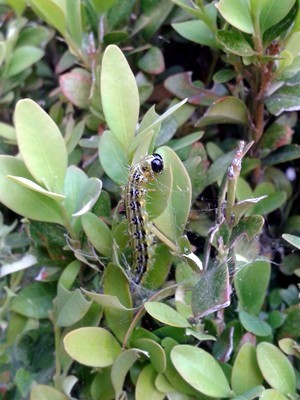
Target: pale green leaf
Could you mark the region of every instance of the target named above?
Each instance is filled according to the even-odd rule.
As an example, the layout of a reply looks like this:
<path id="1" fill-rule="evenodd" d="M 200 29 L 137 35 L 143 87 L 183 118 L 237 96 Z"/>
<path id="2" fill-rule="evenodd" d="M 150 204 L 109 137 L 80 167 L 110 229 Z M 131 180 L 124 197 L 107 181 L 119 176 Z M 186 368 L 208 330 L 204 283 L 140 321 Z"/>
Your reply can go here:
<path id="1" fill-rule="evenodd" d="M 102 368 L 112 365 L 114 361 L 121 352 L 120 346 L 113 335 L 105 329 L 97 327 L 86 327 L 77 329 L 70 332 L 64 337 L 64 345 L 67 352 L 73 359 L 84 365 Z"/>
<path id="2" fill-rule="evenodd" d="M 87 213 L 82 218 L 83 228 L 89 240 L 95 248 L 97 250 L 102 254 L 106 256 L 110 256 L 112 251 L 112 236 L 111 231 L 105 223 L 99 218 L 95 214 Z"/>
<path id="3" fill-rule="evenodd" d="M 111 374 L 111 378 L 112 382 L 115 392 L 117 399 L 122 394 L 124 382 L 127 374 L 132 366 L 140 357 L 144 352 L 139 349 L 132 348 L 127 350 L 126 350 L 118 356 L 114 363 L 112 367 Z"/>
<path id="4" fill-rule="evenodd" d="M 135 393 L 135 400 L 163 400 L 166 394 L 161 392 L 156 388 L 155 381 L 157 374 L 151 364 L 149 364 L 144 367 L 139 376 L 137 381 Z"/>
<path id="5" fill-rule="evenodd" d="M 232 25 L 243 32 L 251 34 L 254 33 L 254 29 L 252 20 L 251 15 L 250 0 L 220 0 L 216 5 L 216 6 L 225 20 Z"/>
<path id="6" fill-rule="evenodd" d="M 256 350 L 254 346 L 250 343 L 245 343 L 240 349 L 235 359 L 232 371 L 231 380 L 232 388 L 236 394 L 240 395 L 254 387 L 263 384 L 263 377 L 259 369 L 256 356 Z"/>
<path id="7" fill-rule="evenodd" d="M 285 394 L 290 395 L 294 394 L 296 390 L 296 378 L 294 369 L 292 365 L 288 359 L 277 347 L 270 343 L 263 342 L 258 345 L 257 349 L 257 353 L 258 363 L 262 373 L 264 377 L 267 382 L 272 388 L 276 389 Z"/>
<path id="8" fill-rule="evenodd" d="M 48 23 L 59 31 L 63 35 L 65 35 L 67 22 L 66 19 L 66 13 L 64 8 L 59 5 L 57 1 L 51 0 L 47 0 L 47 3 L 43 0 L 29 0 L 31 6 L 37 13 L 40 16 Z"/>
<path id="9" fill-rule="evenodd" d="M 64 181 L 67 165 L 67 153 L 64 140 L 57 126 L 45 111 L 29 98 L 18 102 L 16 106 L 15 117 L 15 121 L 16 131 L 19 149 L 26 165 L 28 169 L 37 181 L 48 190 L 57 193 L 61 193 Z M 34 124 L 32 119 L 34 115 Z"/>
<path id="10" fill-rule="evenodd" d="M 144 306 L 146 310 L 152 317 L 165 324 L 171 326 L 179 327 L 183 328 L 190 327 L 189 322 L 184 318 L 175 310 L 169 306 L 163 303 L 157 302 L 145 302 Z"/>
<path id="11" fill-rule="evenodd" d="M 182 162 L 173 150 L 168 147 L 161 147 L 158 152 L 160 153 L 164 161 L 165 168 L 171 168 L 173 177 L 171 195 L 165 210 L 159 217 L 154 220 L 154 224 L 161 232 L 175 243 L 177 243 L 178 238 L 182 235 L 189 215 L 191 204 L 191 198 L 192 192 L 190 178 Z"/>
<path id="12" fill-rule="evenodd" d="M 68 400 L 68 397 L 62 393 L 50 386 L 43 385 L 39 385 L 41 384 L 33 386 L 33 387 L 30 394 L 30 400 Z"/>
<path id="13" fill-rule="evenodd" d="M 60 201 L 64 200 L 65 197 L 63 195 L 45 190 L 44 188 L 32 181 L 26 178 L 22 177 L 7 175 L 7 178 L 31 190 L 35 191 L 51 198 L 56 201 L 60 202 Z"/>
<path id="14" fill-rule="evenodd" d="M 47 222 L 62 223 L 63 225 L 61 212 L 57 203 L 49 197 L 20 185 L 7 178 L 8 175 L 21 176 L 28 179 L 29 181 L 33 181 L 34 179 L 27 170 L 23 161 L 10 156 L 0 156 L 0 201 L 16 213 L 31 219 Z"/>
<path id="15" fill-rule="evenodd" d="M 268 389 L 264 391 L 264 392 L 259 399 L 260 400 L 289 400 L 288 397 L 287 397 L 279 391 L 274 389 Z"/>
<path id="16" fill-rule="evenodd" d="M 12 142 L 16 143 L 16 135 L 14 127 L 11 126 L 11 125 L 1 122 L 0 123 L 0 136 L 5 139 Z"/>
<path id="17" fill-rule="evenodd" d="M 202 349 L 188 345 L 179 345 L 174 347 L 171 353 L 171 359 L 176 369 L 184 380 L 197 390 L 202 393 L 208 396 L 220 398 L 232 398 L 232 393 L 227 380 L 221 368 L 213 356 Z"/>
<path id="18" fill-rule="evenodd" d="M 193 42 L 213 48 L 217 48 L 218 46 L 215 39 L 215 35 L 208 26 L 207 24 L 202 21 L 194 20 L 190 20 L 192 21 L 187 21 L 183 22 L 173 23 L 172 26 L 175 30 L 178 33 L 186 39 Z"/>
<path id="19" fill-rule="evenodd" d="M 289 243 L 295 247 L 299 249 L 300 249 L 300 237 L 294 235 L 288 234 L 284 234 L 282 235 L 283 239 L 284 239 Z"/>
<path id="20" fill-rule="evenodd" d="M 79 0 L 72 0 L 71 2 L 67 0 L 65 3 L 66 7 L 66 14 L 68 31 L 69 31 L 72 38 L 76 43 L 79 48 L 81 48 L 83 36 L 82 28 L 81 9 L 81 1 Z"/>
<path id="21" fill-rule="evenodd" d="M 68 327 L 74 324 L 84 317 L 90 307 L 92 303 L 86 300 L 79 289 L 76 289 L 73 291 L 68 290 L 63 286 L 59 283 L 58 288 L 56 302 L 57 321 L 56 322 L 58 326 L 63 327 Z"/>
<path id="22" fill-rule="evenodd" d="M 124 55 L 118 47 L 114 45 L 110 45 L 106 49 L 103 55 L 101 77 L 101 96 L 104 114 L 108 125 L 112 133 L 123 146 L 127 150 L 134 136 L 138 120 L 139 110 L 139 97 L 138 90 L 135 78 Z"/>

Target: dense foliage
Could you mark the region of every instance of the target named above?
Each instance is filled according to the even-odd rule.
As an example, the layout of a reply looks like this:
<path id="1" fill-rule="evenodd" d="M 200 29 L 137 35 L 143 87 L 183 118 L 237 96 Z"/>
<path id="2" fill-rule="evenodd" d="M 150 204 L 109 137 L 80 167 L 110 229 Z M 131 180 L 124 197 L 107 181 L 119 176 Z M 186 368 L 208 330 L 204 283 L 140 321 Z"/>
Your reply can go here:
<path id="1" fill-rule="evenodd" d="M 125 0 L 0 0 L 1 35 L 0 40 L 0 240 L 0 395 L 5 399 L 81 399 L 102 400 L 131 398 L 142 399 L 296 399 L 300 385 L 299 364 L 300 308 L 296 278 L 300 275 L 299 136 L 297 113 L 300 108 L 300 0 Z M 139 284 L 135 284 L 135 273 L 124 203 L 124 188 L 132 172 L 129 168 L 151 153 L 158 153 L 164 161 L 164 171 L 146 185 L 145 210 L 156 243 L 150 245 L 154 263 Z"/>

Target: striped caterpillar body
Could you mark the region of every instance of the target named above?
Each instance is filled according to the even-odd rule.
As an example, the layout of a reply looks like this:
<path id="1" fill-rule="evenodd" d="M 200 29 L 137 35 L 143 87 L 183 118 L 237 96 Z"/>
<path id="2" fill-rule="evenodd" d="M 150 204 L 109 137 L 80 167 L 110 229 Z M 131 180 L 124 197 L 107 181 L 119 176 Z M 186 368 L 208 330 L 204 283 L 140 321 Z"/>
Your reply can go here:
<path id="1" fill-rule="evenodd" d="M 133 261 L 132 270 L 134 283 L 139 284 L 142 280 L 151 263 L 151 257 L 153 250 L 152 246 L 154 237 L 150 230 L 150 224 L 145 207 L 145 197 L 147 192 L 146 185 L 149 182 L 154 180 L 156 175 L 163 171 L 164 166 L 162 157 L 158 154 L 154 154 L 145 157 L 139 162 L 135 164 L 130 168 L 128 180 L 125 190 L 125 198 L 126 214 L 128 222 L 131 246 L 133 251 Z"/>

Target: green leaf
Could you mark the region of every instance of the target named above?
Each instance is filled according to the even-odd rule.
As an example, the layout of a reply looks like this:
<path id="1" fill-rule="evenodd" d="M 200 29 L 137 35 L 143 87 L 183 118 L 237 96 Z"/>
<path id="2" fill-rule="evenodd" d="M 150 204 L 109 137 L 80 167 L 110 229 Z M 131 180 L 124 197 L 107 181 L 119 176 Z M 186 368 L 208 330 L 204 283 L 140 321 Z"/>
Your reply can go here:
<path id="1" fill-rule="evenodd" d="M 72 71 L 62 75 L 59 78 L 59 82 L 61 90 L 64 95 L 71 103 L 80 108 L 85 109 L 89 108 L 90 104 L 90 99 L 92 80 L 91 74 L 87 71 L 81 68 L 76 68 L 72 70 Z"/>
<path id="2" fill-rule="evenodd" d="M 252 0 L 251 4 L 254 12 L 259 18 L 260 26 L 260 30 L 262 34 L 268 29 L 276 24 L 282 20 L 286 16 L 293 6 L 296 0 L 288 0 L 283 3 L 279 0 Z"/>
<path id="3" fill-rule="evenodd" d="M 18 390 L 21 394 L 23 398 L 28 398 L 29 392 L 34 381 L 34 377 L 33 373 L 28 371 L 29 370 L 22 367 L 21 366 L 16 372 L 14 379 L 14 381 L 16 385 Z"/>
<path id="4" fill-rule="evenodd" d="M 1 122 L 0 123 L 0 136 L 5 139 L 12 142 L 16 143 L 16 135 L 15 130 L 11 125 Z"/>
<path id="5" fill-rule="evenodd" d="M 144 157 L 149 154 L 153 153 L 154 139 L 155 136 L 157 132 L 153 130 L 150 131 L 147 130 L 136 136 L 134 141 L 133 139 L 132 146 L 134 143 L 134 147 L 137 145 L 132 161 L 132 165 L 138 163 Z"/>
<path id="6" fill-rule="evenodd" d="M 32 182 L 33 178 L 28 171 L 23 161 L 14 157 L 1 155 L 0 158 L 0 201 L 13 211 L 28 218 L 41 221 L 58 223 L 63 224 L 61 212 L 57 203 L 49 197 L 20 185 L 7 178 L 8 175 L 21 176 L 26 178 Z"/>
<path id="7" fill-rule="evenodd" d="M 61 202 L 65 198 L 63 195 L 45 190 L 45 189 L 34 182 L 26 178 L 17 176 L 7 175 L 7 178 L 15 182 L 20 185 L 49 197 L 58 202 Z"/>
<path id="8" fill-rule="evenodd" d="M 254 29 L 251 15 L 250 0 L 220 0 L 216 5 L 216 6 L 223 17 L 227 22 L 243 32 L 251 34 L 254 33 Z"/>
<path id="9" fill-rule="evenodd" d="M 79 273 L 81 265 L 79 261 L 77 260 L 76 260 L 67 265 L 67 266 L 63 271 L 59 279 L 59 284 L 63 286 L 64 288 L 69 289 L 71 288 Z"/>
<path id="10" fill-rule="evenodd" d="M 127 182 L 128 171 L 129 167 L 128 160 L 126 153 L 122 145 L 110 131 L 105 131 L 100 139 L 99 146 L 99 158 L 102 166 L 107 175 L 116 183 L 119 185 L 123 185 Z"/>
<path id="11" fill-rule="evenodd" d="M 258 363 L 264 378 L 271 387 L 285 394 L 290 395 L 294 394 L 296 390 L 296 380 L 294 368 L 286 356 L 275 346 L 271 344 L 266 342 L 261 342 L 257 347 L 257 355 Z"/>
<path id="12" fill-rule="evenodd" d="M 121 31 L 112 31 L 114 32 L 109 32 L 104 35 L 103 38 L 103 42 L 107 45 L 113 44 L 117 44 L 129 39 L 129 35 L 127 32 Z"/>
<path id="13" fill-rule="evenodd" d="M 129 289 L 129 285 L 128 280 L 124 273 L 120 268 L 113 264 L 109 264 L 106 268 L 103 280 L 104 290 L 104 294 L 107 295 L 116 296 L 119 300 L 126 308 L 130 309 L 132 308 L 131 297 Z M 123 341 L 126 334 L 132 322 L 133 315 L 132 311 L 125 310 L 119 310 L 106 307 L 105 310 L 105 315 L 106 321 L 108 326 L 118 339 L 118 340 Z"/>
<path id="14" fill-rule="evenodd" d="M 175 151 L 187 147 L 201 139 L 204 134 L 204 132 L 202 131 L 198 131 L 185 136 L 179 139 L 174 139 L 168 142 L 169 147 L 170 147 Z"/>
<path id="15" fill-rule="evenodd" d="M 139 349 L 132 348 L 124 351 L 116 359 L 112 367 L 111 374 L 111 378 L 112 382 L 115 392 L 115 398 L 119 398 L 121 395 L 126 376 L 133 364 L 139 359 L 143 352 Z"/>
<path id="16" fill-rule="evenodd" d="M 15 115 L 15 122 L 18 145 L 23 159 L 28 169 L 37 181 L 48 190 L 57 193 L 61 193 L 64 181 L 67 165 L 67 152 L 63 138 L 57 126 L 45 111 L 29 98 L 18 102 L 16 106 Z M 32 122 L 32 116 L 34 116 L 34 125 Z"/>
<path id="17" fill-rule="evenodd" d="M 260 400 L 260 397 L 265 390 L 264 386 L 260 385 L 258 386 L 252 387 L 252 388 L 238 396 L 234 397 L 235 400 L 253 400 L 259 398 Z"/>
<path id="18" fill-rule="evenodd" d="M 76 124 L 70 135 L 66 140 L 66 144 L 68 155 L 70 155 L 76 147 L 81 139 L 84 132 L 85 126 L 85 120 L 81 120 L 80 122 Z"/>
<path id="19" fill-rule="evenodd" d="M 38 384 L 40 385 L 34 385 L 31 391 L 30 398 L 30 400 L 68 400 L 68 397 L 62 393 L 55 389 L 49 386 Z"/>
<path id="20" fill-rule="evenodd" d="M 147 186 L 146 203 L 146 210 L 149 216 L 149 220 L 153 220 L 158 218 L 167 208 L 172 194 L 173 188 L 173 177 L 171 168 L 166 168 L 165 158 L 164 160 L 164 168 L 163 173 L 156 178 L 154 182 L 149 182 Z"/>
<path id="21" fill-rule="evenodd" d="M 148 2 L 148 9 L 145 10 L 145 16 L 149 18 L 149 22 L 141 32 L 144 39 L 149 42 L 156 32 L 160 27 L 168 16 L 172 10 L 175 5 L 170 2 L 165 1 L 163 2 Z"/>
<path id="22" fill-rule="evenodd" d="M 82 28 L 81 7 L 81 1 L 79 0 L 71 1 L 73 2 L 67 1 L 65 3 L 66 9 L 67 25 L 71 38 L 72 38 L 79 48 L 81 48 L 83 36 Z"/>
<path id="23" fill-rule="evenodd" d="M 212 32 L 208 25 L 202 21 L 193 20 L 189 21 L 181 22 L 177 23 L 173 23 L 172 26 L 175 30 L 178 33 L 186 39 L 193 42 L 203 45 L 208 46 L 214 49 L 218 48 L 215 38 L 214 32 Z"/>
<path id="24" fill-rule="evenodd" d="M 251 209 L 253 206 L 254 205 L 266 198 L 268 196 L 260 196 L 262 197 L 255 198 L 251 198 L 235 203 L 233 207 L 232 208 L 232 215 L 234 215 L 234 225 L 238 223 L 247 210 Z"/>
<path id="25" fill-rule="evenodd" d="M 44 51 L 36 47 L 32 46 L 23 46 L 16 49 L 13 54 L 9 61 L 7 68 L 6 73 L 8 77 L 12 77 L 18 74 L 27 69 L 42 58 L 44 54 Z"/>
<path id="26" fill-rule="evenodd" d="M 110 257 L 112 250 L 112 235 L 111 231 L 105 223 L 99 218 L 95 214 L 87 213 L 82 218 L 83 228 L 87 237 L 94 247 L 98 251 L 105 256 Z"/>
<path id="27" fill-rule="evenodd" d="M 269 389 L 265 390 L 261 397 L 260 396 L 259 400 L 288 400 L 288 398 L 283 394 L 281 392 L 274 389 Z"/>
<path id="28" fill-rule="evenodd" d="M 153 367 L 157 373 L 162 373 L 165 371 L 166 367 L 166 357 L 165 353 L 163 349 L 158 343 L 151 339 L 147 338 L 142 338 L 134 341 L 130 344 L 134 347 L 139 349 L 145 352 L 148 356 Z"/>
<path id="29" fill-rule="evenodd" d="M 236 72 L 234 70 L 228 69 L 221 69 L 214 74 L 213 77 L 214 82 L 219 83 L 225 83 L 229 81 L 235 77 L 236 76 Z"/>
<path id="30" fill-rule="evenodd" d="M 21 16 L 26 8 L 26 0 L 8 0 L 7 3 L 15 10 L 19 17 L 20 16 Z"/>
<path id="31" fill-rule="evenodd" d="M 115 0 L 92 0 L 92 2 L 96 10 L 99 14 L 103 14 L 104 12 L 109 10 L 114 4 L 117 1 Z"/>
<path id="32" fill-rule="evenodd" d="M 176 243 L 178 239 L 184 231 L 190 210 L 192 192 L 190 179 L 184 166 L 179 158 L 174 151 L 167 147 L 161 147 L 158 152 L 161 154 L 165 164 L 165 168 L 171 168 L 173 176 L 173 184 L 170 199 L 166 209 L 159 217 L 154 220 L 155 225 L 163 234 Z"/>
<path id="33" fill-rule="evenodd" d="M 66 34 L 66 27 L 67 23 L 66 18 L 66 14 L 64 9 L 57 1 L 53 0 L 47 0 L 46 4 L 44 0 L 30 0 L 30 4 L 36 13 L 44 19 L 48 23 L 58 30 L 63 36 Z"/>
<path id="34" fill-rule="evenodd" d="M 108 28 L 110 31 L 123 24 L 124 22 L 129 20 L 132 12 L 134 12 L 133 9 L 134 4 L 135 4 L 134 0 L 128 0 L 125 2 L 121 0 L 116 0 L 113 5 L 110 9 L 107 15 Z M 98 23 L 96 19 L 95 24 Z"/>
<path id="35" fill-rule="evenodd" d="M 139 140 L 138 138 L 143 136 L 147 132 L 153 131 L 157 132 L 156 128 L 160 129 L 161 123 L 171 116 L 172 115 L 176 113 L 176 111 L 186 103 L 187 99 L 184 99 L 166 110 L 162 115 L 158 116 L 155 111 L 155 110 L 151 108 L 148 113 L 147 112 L 145 116 L 141 123 L 138 135 L 137 135 L 135 140 Z M 134 148 L 132 144 L 130 151 L 131 149 L 131 152 Z"/>
<path id="36" fill-rule="evenodd" d="M 91 396 L 90 398 L 94 400 L 98 399 L 105 400 L 110 400 L 114 398 L 114 391 L 111 380 L 111 372 L 112 368 L 111 367 L 107 367 L 105 368 L 101 368 L 101 370 L 92 375 L 94 376 L 89 388 L 89 392 Z M 71 396 L 69 396 L 70 400 Z"/>
<path id="37" fill-rule="evenodd" d="M 279 89 L 266 99 L 266 105 L 270 113 L 277 116 L 285 111 L 296 111 L 300 109 L 300 104 L 299 100 L 300 96 L 300 88 L 299 84 L 294 86 L 284 86 Z"/>
<path id="38" fill-rule="evenodd" d="M 222 398 L 231 397 L 232 393 L 226 378 L 221 368 L 215 359 L 208 353 L 202 349 L 187 345 L 179 345 L 174 347 L 171 353 L 171 359 L 176 369 L 183 378 L 193 387 L 200 392 L 208 396 Z"/>
<path id="39" fill-rule="evenodd" d="M 230 238 L 230 243 L 233 244 L 237 238 L 241 235 L 246 235 L 246 236 L 249 241 L 253 239 L 256 235 L 258 235 L 261 230 L 263 225 L 264 225 L 264 218 L 260 215 L 251 215 L 253 216 L 246 217 L 241 219 L 239 223 L 235 226 L 232 232 L 232 234 Z"/>
<path id="40" fill-rule="evenodd" d="M 138 120 L 139 110 L 139 96 L 136 82 L 133 74 L 128 64 L 126 59 L 120 49 L 114 45 L 109 45 L 106 49 L 103 55 L 101 77 L 101 95 L 104 114 L 108 125 L 113 134 L 123 146 L 127 150 L 134 136 Z"/>
<path id="41" fill-rule="evenodd" d="M 196 127 L 202 127 L 214 124 L 230 123 L 239 124 L 248 124 L 248 112 L 244 102 L 234 97 L 228 96 L 229 97 L 224 97 L 214 102 L 208 109 L 205 113 L 203 117 L 197 122 Z"/>
<path id="42" fill-rule="evenodd" d="M 168 335 L 163 339 L 161 343 L 166 352 L 167 360 L 167 368 L 165 372 L 165 375 L 167 379 L 176 390 L 180 393 L 196 397 L 198 393 L 195 389 L 186 382 L 177 371 L 171 359 L 171 351 L 178 343 Z M 179 329 L 177 328 L 171 328 L 174 329 Z"/>
<path id="43" fill-rule="evenodd" d="M 289 243 L 295 247 L 299 249 L 300 249 L 300 237 L 294 235 L 288 234 L 284 234 L 282 235 L 283 239 L 284 239 Z"/>
<path id="44" fill-rule="evenodd" d="M 241 33 L 237 31 L 232 31 L 220 30 L 216 32 L 216 37 L 219 43 L 221 43 L 227 52 L 238 55 L 244 57 L 250 57 L 256 54 L 254 50 L 249 43 Z"/>
<path id="45" fill-rule="evenodd" d="M 278 333 L 279 338 L 288 337 L 289 337 L 296 340 L 299 338 L 300 334 L 300 308 L 298 302 L 299 302 L 298 295 L 298 291 L 296 287 L 291 287 L 295 289 L 293 294 L 292 292 L 289 297 L 291 297 L 296 294 L 295 298 L 294 299 L 295 305 L 292 306 L 287 309 L 286 314 L 285 320 Z M 280 292 L 281 296 L 284 297 L 282 291 Z"/>
<path id="46" fill-rule="evenodd" d="M 281 350 L 286 354 L 292 356 L 296 356 L 296 358 L 299 354 L 299 347 L 297 344 L 297 342 L 290 338 L 285 338 L 280 340 L 279 340 L 278 344 Z"/>
<path id="47" fill-rule="evenodd" d="M 173 255 L 170 250 L 165 244 L 159 244 L 155 246 L 153 258 L 153 263 L 145 275 L 143 282 L 143 286 L 151 290 L 155 290 L 159 288 L 163 285 L 166 280 L 169 273 L 171 264 L 173 259 Z"/>
<path id="48" fill-rule="evenodd" d="M 290 144 L 292 145 L 287 145 L 283 146 L 271 153 L 266 157 L 262 160 L 263 164 L 266 165 L 275 165 L 300 158 L 300 146 L 296 144 Z"/>
<path id="49" fill-rule="evenodd" d="M 270 325 L 269 325 L 255 316 L 250 314 L 244 311 L 239 311 L 239 316 L 241 323 L 243 326 L 247 331 L 252 333 L 257 336 L 269 336 L 272 332 Z"/>
<path id="50" fill-rule="evenodd" d="M 191 2 L 188 0 L 172 0 L 173 4 L 174 3 L 183 9 L 188 13 L 189 13 L 199 19 L 203 19 L 202 18 L 204 15 L 204 13 L 197 7 L 195 3 Z"/>
<path id="51" fill-rule="evenodd" d="M 260 311 L 263 304 L 265 300 L 266 295 L 266 291 L 269 283 L 271 270 L 270 263 L 265 261 L 255 261 L 250 264 L 243 267 L 236 275 L 234 279 L 234 284 L 237 294 L 239 301 L 239 307 L 244 310 L 250 313 L 257 315 Z"/>
<path id="52" fill-rule="evenodd" d="M 155 381 L 157 374 L 151 364 L 144 367 L 139 376 L 136 384 L 135 395 L 135 400 L 163 400 L 166 394 L 161 392 L 156 388 Z"/>
<path id="53" fill-rule="evenodd" d="M 264 149 L 276 150 L 278 148 L 291 143 L 293 132 L 291 128 L 287 125 L 282 125 L 280 124 L 275 122 L 268 128 L 266 132 L 264 132 L 262 139 L 260 142 L 260 147 Z"/>
<path id="54" fill-rule="evenodd" d="M 84 317 L 84 316 L 88 311 L 92 303 L 86 300 L 79 289 L 75 289 L 74 291 L 67 290 L 63 285 L 59 284 L 58 287 L 58 292 L 56 301 L 57 317 L 57 325 L 61 327 L 68 327 L 74 324 Z"/>
<path id="55" fill-rule="evenodd" d="M 278 191 L 275 193 L 273 193 L 269 195 L 258 203 L 253 206 L 247 214 L 252 214 L 265 215 L 277 209 L 283 205 L 286 201 L 287 197 L 286 192 L 282 191 Z M 257 196 L 256 192 L 254 192 L 254 196 Z"/>
<path id="56" fill-rule="evenodd" d="M 168 397 L 172 400 L 172 392 L 175 396 L 179 394 L 178 391 L 177 393 L 173 393 L 176 392 L 176 390 L 170 383 L 167 379 L 164 374 L 158 374 L 155 380 L 155 385 L 158 390 L 166 394 L 168 394 Z M 186 397 L 183 393 L 182 395 L 182 399 L 186 399 Z"/>
<path id="57" fill-rule="evenodd" d="M 225 154 L 212 163 L 208 170 L 205 183 L 205 186 L 208 186 L 217 181 L 221 180 L 226 172 L 227 172 L 227 169 L 231 163 L 233 158 L 235 154 L 234 150 L 230 152 Z"/>
<path id="58" fill-rule="evenodd" d="M 66 352 L 75 360 L 84 365 L 102 368 L 112 365 L 114 361 L 121 352 L 121 349 L 119 344 L 113 335 L 105 329 L 98 327 L 86 327 L 71 331 L 65 336 L 63 340 Z"/>
<path id="59" fill-rule="evenodd" d="M 28 46 L 40 47 L 44 48 L 48 42 L 49 42 L 53 35 L 53 31 L 46 27 L 41 25 L 36 25 L 38 26 L 26 26 L 26 28 L 21 31 L 17 43 L 17 47 Z"/>
<path id="60" fill-rule="evenodd" d="M 89 211 L 90 211 L 97 201 L 100 195 L 102 187 L 102 182 L 97 178 L 93 177 L 88 179 L 87 179 L 83 186 L 77 194 L 78 198 L 77 199 L 77 206 L 73 215 L 75 217 L 83 215 Z"/>
<path id="61" fill-rule="evenodd" d="M 255 386 L 261 385 L 263 382 L 263 377 L 259 369 L 259 368 L 256 356 L 256 350 L 254 346 L 250 343 L 245 343 L 240 349 L 235 359 L 232 371 L 231 380 L 232 388 L 236 395 L 242 394 Z"/>
<path id="62" fill-rule="evenodd" d="M 111 295 L 107 295 L 91 292 L 86 291 L 85 289 L 81 289 L 83 293 L 95 302 L 103 306 L 103 308 L 111 309 L 122 311 L 129 311 L 134 310 L 131 308 L 127 308 L 122 304 L 118 298 L 118 297 Z"/>
<path id="63" fill-rule="evenodd" d="M 298 8 L 299 6 L 297 1 L 295 1 L 294 5 L 286 16 L 280 21 L 277 24 L 273 25 L 263 33 L 263 41 L 266 46 L 281 35 L 288 31 L 289 28 L 294 24 L 294 29 L 296 28 L 295 19 L 297 16 L 298 12 Z"/>
<path id="64" fill-rule="evenodd" d="M 56 291 L 54 286 L 44 283 L 37 283 L 30 284 L 24 287 L 18 295 L 12 300 L 11 309 L 29 318 L 33 318 L 40 319 L 48 317 L 48 312 L 52 309 L 53 305 L 53 301 Z"/>
<path id="65" fill-rule="evenodd" d="M 0 41 L 0 66 L 2 65 L 5 59 L 6 51 L 6 46 L 4 42 L 2 41 Z"/>
<path id="66" fill-rule="evenodd" d="M 154 318 L 163 323 L 167 325 L 181 328 L 190 327 L 189 322 L 184 318 L 176 311 L 174 309 L 163 303 L 157 302 L 145 302 L 144 306 L 147 312 Z"/>
<path id="67" fill-rule="evenodd" d="M 138 62 L 138 67 L 145 72 L 152 74 L 159 74 L 163 72 L 165 68 L 165 65 L 163 55 L 161 51 L 158 47 L 151 47 Z"/>
<path id="68" fill-rule="evenodd" d="M 82 197 L 80 204 L 78 197 L 81 193 L 82 189 L 85 185 L 88 180 L 88 178 L 82 170 L 75 166 L 71 164 L 67 169 L 64 185 L 63 192 L 65 196 L 65 199 L 63 203 L 65 213 L 72 225 L 77 221 L 79 226 L 78 229 L 81 230 L 81 225 L 79 219 L 71 216 L 82 207 Z"/>

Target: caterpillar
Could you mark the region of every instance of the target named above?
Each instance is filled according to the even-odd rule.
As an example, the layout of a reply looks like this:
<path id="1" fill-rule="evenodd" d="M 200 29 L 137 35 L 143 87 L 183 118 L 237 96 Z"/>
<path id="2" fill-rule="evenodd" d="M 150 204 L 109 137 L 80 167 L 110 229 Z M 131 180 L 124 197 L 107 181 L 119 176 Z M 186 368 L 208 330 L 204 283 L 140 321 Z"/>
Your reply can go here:
<path id="1" fill-rule="evenodd" d="M 126 216 L 128 220 L 128 227 L 131 247 L 133 251 L 132 270 L 133 279 L 134 283 L 139 284 L 143 279 L 152 262 L 153 244 L 154 235 L 150 232 L 150 222 L 145 208 L 146 204 L 145 198 L 147 191 L 146 187 L 147 183 L 153 181 L 158 174 L 162 173 L 164 167 L 163 158 L 157 153 L 145 157 L 139 162 L 133 165 L 130 169 L 127 183 L 125 187 L 125 198 Z"/>

